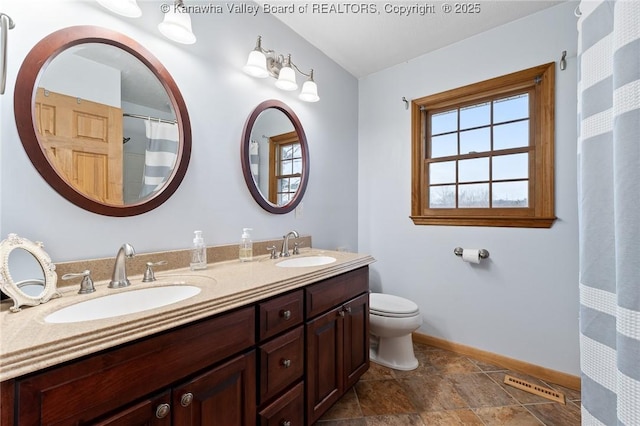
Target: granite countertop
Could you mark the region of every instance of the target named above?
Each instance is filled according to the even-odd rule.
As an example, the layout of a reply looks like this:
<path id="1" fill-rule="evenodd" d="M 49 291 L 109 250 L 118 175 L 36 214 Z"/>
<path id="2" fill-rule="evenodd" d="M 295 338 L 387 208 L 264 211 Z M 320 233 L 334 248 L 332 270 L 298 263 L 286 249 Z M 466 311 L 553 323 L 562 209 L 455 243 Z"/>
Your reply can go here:
<path id="1" fill-rule="evenodd" d="M 0 304 L 0 381 L 13 378 L 137 339 L 203 318 L 239 307 L 371 264 L 375 261 L 370 255 L 317 249 L 303 249 L 297 257 L 325 255 L 335 257 L 335 262 L 321 266 L 284 268 L 275 266 L 281 259 L 269 259 L 269 255 L 257 257 L 251 262 L 228 261 L 208 264 L 207 270 L 193 271 L 186 268 L 156 272 L 156 282 L 142 284 L 142 275 L 129 276 L 132 286 L 121 289 L 107 289 L 108 280 L 95 282 L 96 292 L 86 295 L 77 295 L 77 286 L 61 289 L 62 296 L 39 306 L 27 307 L 16 313 L 9 312 L 12 301 L 6 301 Z M 201 288 L 200 293 L 185 300 L 162 307 L 116 317 L 73 323 L 51 324 L 44 321 L 45 316 L 61 308 L 90 299 L 121 292 L 151 287 L 175 285 L 194 285 Z"/>

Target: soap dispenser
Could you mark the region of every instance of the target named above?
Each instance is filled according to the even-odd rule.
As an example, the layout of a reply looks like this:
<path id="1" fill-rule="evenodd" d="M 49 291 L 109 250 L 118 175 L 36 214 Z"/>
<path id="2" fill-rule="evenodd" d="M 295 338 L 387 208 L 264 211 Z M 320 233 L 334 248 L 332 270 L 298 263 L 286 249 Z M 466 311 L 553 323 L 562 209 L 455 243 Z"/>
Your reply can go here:
<path id="1" fill-rule="evenodd" d="M 203 240 L 202 231 L 198 230 L 194 232 L 195 236 L 193 240 L 193 247 L 191 253 L 190 270 L 201 270 L 206 269 L 207 265 L 206 247 Z"/>
<path id="2" fill-rule="evenodd" d="M 243 231 L 239 247 L 239 260 L 242 262 L 248 262 L 252 261 L 253 253 L 253 244 L 251 239 L 249 233 L 253 228 L 243 228 Z"/>

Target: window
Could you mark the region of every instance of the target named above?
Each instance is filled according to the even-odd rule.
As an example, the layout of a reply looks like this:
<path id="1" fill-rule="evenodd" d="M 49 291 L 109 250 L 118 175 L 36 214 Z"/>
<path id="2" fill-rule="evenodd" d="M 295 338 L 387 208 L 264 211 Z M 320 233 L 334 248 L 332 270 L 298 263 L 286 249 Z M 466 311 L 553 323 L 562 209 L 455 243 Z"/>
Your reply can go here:
<path id="1" fill-rule="evenodd" d="M 288 204 L 293 199 L 297 192 L 301 182 L 302 174 L 302 152 L 300 143 L 296 131 L 291 132 L 271 137 L 269 140 L 270 144 L 270 167 L 269 190 L 269 201 L 279 206 Z"/>
<path id="2" fill-rule="evenodd" d="M 412 101 L 412 219 L 416 225 L 455 225 L 551 228 L 554 218 L 554 62 L 522 71 Z"/>

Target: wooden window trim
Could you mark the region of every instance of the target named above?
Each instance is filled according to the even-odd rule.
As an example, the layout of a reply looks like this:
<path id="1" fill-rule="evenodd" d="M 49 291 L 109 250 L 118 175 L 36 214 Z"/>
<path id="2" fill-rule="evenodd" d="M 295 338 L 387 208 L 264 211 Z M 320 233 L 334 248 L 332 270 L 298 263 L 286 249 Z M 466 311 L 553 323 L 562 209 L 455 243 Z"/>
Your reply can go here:
<path id="1" fill-rule="evenodd" d="M 494 226 L 501 227 L 551 228 L 556 218 L 554 212 L 554 146 L 555 64 L 553 62 L 503 76 L 413 100 L 411 104 L 412 122 L 412 199 L 411 218 L 416 225 Z M 424 110 L 434 110 L 474 103 L 485 98 L 497 96 L 531 87 L 535 92 L 535 100 L 531 114 L 533 143 L 530 145 L 533 152 L 530 159 L 529 177 L 530 181 L 530 206 L 526 208 L 456 208 L 452 209 L 428 208 L 428 177 L 426 173 L 427 146 L 426 139 L 428 129 Z"/>
<path id="2" fill-rule="evenodd" d="M 300 143 L 297 132 L 294 129 L 294 131 L 270 137 L 269 142 L 269 201 L 274 204 L 277 204 L 278 188 L 278 179 L 280 176 L 278 172 L 279 168 L 278 160 L 279 161 L 278 151 L 280 147 L 286 145 L 291 145 L 296 143 Z M 294 174 L 289 177 L 294 177 L 301 176 L 301 174 Z"/>

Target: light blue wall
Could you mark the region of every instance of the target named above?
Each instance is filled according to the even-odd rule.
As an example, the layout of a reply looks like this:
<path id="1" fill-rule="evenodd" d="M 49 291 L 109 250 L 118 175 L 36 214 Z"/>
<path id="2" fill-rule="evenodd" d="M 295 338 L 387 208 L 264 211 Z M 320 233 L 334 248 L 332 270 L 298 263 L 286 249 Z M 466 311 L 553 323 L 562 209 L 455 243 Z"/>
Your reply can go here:
<path id="1" fill-rule="evenodd" d="M 575 5 L 569 2 L 479 35 L 367 77 L 360 80 L 359 119 L 359 245 L 361 251 L 371 253 L 378 261 L 372 265 L 372 285 L 374 289 L 407 297 L 418 304 L 424 317 L 422 333 L 579 376 L 578 337 L 578 247 L 576 169 L 576 108 L 577 102 L 576 59 L 577 39 Z M 556 70 L 555 204 L 557 220 L 551 229 L 528 229 L 428 226 L 415 226 L 411 220 L 411 118 L 401 98 L 414 99 L 560 59 L 562 50 L 568 51 L 567 71 Z M 480 265 L 468 265 L 452 253 L 456 246 L 488 249 L 492 257 Z"/>
<path id="2" fill-rule="evenodd" d="M 139 253 L 190 247 L 194 229 L 202 229 L 208 245 L 236 243 L 243 227 L 253 227 L 253 239 L 279 238 L 291 228 L 312 236 L 315 247 L 331 248 L 345 246 L 357 251 L 357 80 L 274 18 L 268 15 L 202 14 L 191 16 L 198 42 L 188 47 L 167 41 L 155 28 L 162 19 L 159 2 L 138 1 L 143 11 L 143 18 L 133 19 L 116 16 L 92 1 L 5 0 L 1 8 L 16 21 L 16 28 L 10 31 L 7 93 L 0 98 L 2 154 L 0 166 L 0 239 L 12 232 L 33 240 L 43 241 L 46 249 L 54 261 L 113 256 L 121 243 L 130 242 Z M 116 218 L 98 215 L 83 210 L 70 203 L 53 191 L 32 166 L 19 141 L 13 115 L 13 90 L 18 69 L 30 49 L 43 37 L 59 29 L 75 25 L 97 25 L 118 31 L 136 40 L 153 53 L 165 66 L 176 81 L 186 102 L 192 125 L 193 143 L 192 158 L 184 181 L 173 197 L 154 211 L 136 217 Z M 245 121 L 253 108 L 266 99 L 280 99 L 294 109 L 305 129 L 311 158 L 309 184 L 303 203 L 303 218 L 296 218 L 295 214 L 273 215 L 262 210 L 254 201 L 245 185 L 240 166 L 240 140 Z M 313 105 L 299 101 L 296 93 L 283 92 L 273 86 L 274 80 L 258 80 L 245 75 L 241 69 L 259 34 L 263 36 L 264 46 L 285 53 L 292 53 L 294 61 L 304 69 L 314 68 L 321 101 Z"/>

